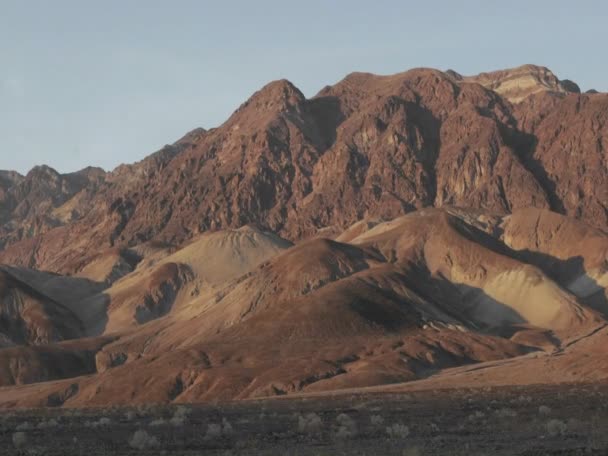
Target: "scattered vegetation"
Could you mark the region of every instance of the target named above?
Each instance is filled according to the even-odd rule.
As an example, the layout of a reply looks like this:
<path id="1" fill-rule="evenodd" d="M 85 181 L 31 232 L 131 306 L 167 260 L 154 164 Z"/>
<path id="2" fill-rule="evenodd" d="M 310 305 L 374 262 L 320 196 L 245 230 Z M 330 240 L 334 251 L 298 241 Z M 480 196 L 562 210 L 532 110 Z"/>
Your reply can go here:
<path id="1" fill-rule="evenodd" d="M 338 407 L 332 408 L 331 398 L 317 403 L 310 399 L 299 401 L 277 401 L 261 414 L 260 408 L 248 404 L 241 406 L 155 406 L 142 415 L 137 409 L 67 410 L 47 409 L 0 415 L 0 455 L 38 456 L 48 455 L 159 454 L 207 454 L 214 456 L 245 454 L 268 456 L 291 454 L 302 456 L 338 455 L 363 456 L 378 454 L 385 456 L 417 456 L 438 455 L 463 456 L 492 454 L 491 448 L 510 448 L 513 452 L 497 451 L 495 456 L 525 455 L 526 443 L 534 441 L 540 452 L 562 447 L 574 456 L 607 454 L 608 440 L 604 431 L 608 423 L 606 395 L 588 397 L 580 414 L 572 414 L 572 401 L 578 405 L 585 396 L 580 390 L 565 390 L 562 399 L 553 394 L 536 395 L 532 401 L 514 401 L 522 393 L 518 390 L 513 397 L 464 394 L 459 400 L 451 396 L 425 404 L 416 396 L 410 401 L 376 399 L 368 400 L 366 406 L 356 408 L 347 402 L 337 402 Z M 149 427 L 151 423 L 157 423 L 157 427 Z"/>
<path id="2" fill-rule="evenodd" d="M 85 422 L 85 426 L 93 428 L 103 427 L 108 426 L 111 424 L 111 420 L 106 417 L 102 417 L 97 420 L 89 421 Z"/>
<path id="3" fill-rule="evenodd" d="M 133 435 L 129 441 L 129 445 L 133 448 L 139 450 L 153 449 L 158 448 L 160 444 L 157 438 L 149 434 L 144 430 L 137 430 Z"/>
<path id="4" fill-rule="evenodd" d="M 32 425 L 28 422 L 27 421 L 18 425 L 16 428 L 17 431 L 26 431 L 32 429 Z"/>
<path id="5" fill-rule="evenodd" d="M 313 413 L 308 414 L 303 416 L 301 414 L 298 418 L 298 432 L 304 434 L 316 434 L 320 432 L 323 424 L 321 418 L 317 414 Z"/>
<path id="6" fill-rule="evenodd" d="M 190 409 L 184 406 L 179 406 L 176 410 L 173 417 L 169 420 L 170 424 L 174 426 L 183 426 L 185 423 L 189 414 L 190 414 Z"/>
<path id="7" fill-rule="evenodd" d="M 44 429 L 57 427 L 59 423 L 56 419 L 51 418 L 51 419 L 42 421 L 37 425 L 38 429 Z"/>
<path id="8" fill-rule="evenodd" d="M 357 426 L 355 422 L 352 418 L 345 414 L 341 413 L 336 417 L 337 425 L 337 429 L 335 433 L 335 438 L 340 439 L 349 439 L 355 437 L 357 434 Z"/>
<path id="9" fill-rule="evenodd" d="M 547 431 L 551 437 L 559 436 L 563 436 L 567 434 L 568 430 L 568 425 L 563 421 L 556 419 L 552 419 L 546 424 Z"/>
<path id="10" fill-rule="evenodd" d="M 390 426 L 386 427 L 386 432 L 389 437 L 392 438 L 404 439 L 408 437 L 410 433 L 409 427 L 403 424 L 395 423 Z"/>
<path id="11" fill-rule="evenodd" d="M 497 417 L 504 418 L 509 418 L 516 417 L 518 413 L 514 410 L 509 408 L 504 408 L 502 409 L 497 409 L 495 413 Z"/>
<path id="12" fill-rule="evenodd" d="M 484 412 L 477 410 L 479 411 L 476 411 L 472 414 L 467 417 L 467 420 L 471 422 L 483 420 L 485 417 L 486 416 Z"/>
<path id="13" fill-rule="evenodd" d="M 14 446 L 19 449 L 24 447 L 27 443 L 27 437 L 25 433 L 23 432 L 14 432 L 12 436 L 12 441 Z"/>
<path id="14" fill-rule="evenodd" d="M 382 416 L 378 415 L 372 415 L 370 418 L 370 422 L 372 426 L 376 427 L 380 427 L 384 424 L 384 420 Z"/>
<path id="15" fill-rule="evenodd" d="M 221 424 L 213 423 L 208 424 L 207 429 L 205 436 L 205 440 L 213 440 L 223 438 L 228 438 L 233 435 L 234 431 L 232 426 L 226 418 L 223 418 Z"/>

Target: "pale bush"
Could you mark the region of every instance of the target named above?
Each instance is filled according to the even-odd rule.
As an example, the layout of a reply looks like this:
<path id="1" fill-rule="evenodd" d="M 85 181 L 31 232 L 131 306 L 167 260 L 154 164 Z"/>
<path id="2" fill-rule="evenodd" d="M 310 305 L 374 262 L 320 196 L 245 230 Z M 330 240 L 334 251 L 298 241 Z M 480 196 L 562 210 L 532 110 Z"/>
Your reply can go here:
<path id="1" fill-rule="evenodd" d="M 133 421 L 136 417 L 136 413 L 133 411 L 128 411 L 125 415 L 125 419 L 128 421 Z"/>
<path id="2" fill-rule="evenodd" d="M 551 409 L 550 407 L 543 405 L 542 404 L 539 408 L 539 414 L 542 415 L 546 415 L 544 416 L 550 415 L 552 410 Z"/>
<path id="3" fill-rule="evenodd" d="M 55 427 L 59 424 L 56 419 L 48 419 L 50 420 L 42 421 L 37 425 L 38 429 L 41 429 L 53 428 Z"/>
<path id="4" fill-rule="evenodd" d="M 513 410 L 508 408 L 503 408 L 505 409 L 500 409 L 495 411 L 496 416 L 504 418 L 511 417 L 515 417 L 517 416 L 517 412 Z"/>
<path id="5" fill-rule="evenodd" d="M 222 421 L 222 432 L 224 436 L 230 436 L 232 435 L 234 431 L 232 426 L 226 418 L 223 418 Z"/>
<path id="6" fill-rule="evenodd" d="M 518 398 L 513 401 L 513 402 L 520 403 L 529 403 L 532 401 L 532 397 L 530 396 L 526 396 L 520 395 Z"/>
<path id="7" fill-rule="evenodd" d="M 339 439 L 347 439 L 355 437 L 357 434 L 357 427 L 355 421 L 350 417 L 343 413 L 338 415 L 336 419 L 338 426 L 336 432 L 335 437 Z"/>
<path id="8" fill-rule="evenodd" d="M 107 417 L 103 417 L 96 421 L 86 421 L 84 425 L 85 427 L 89 427 L 94 428 L 107 426 L 111 424 L 111 420 Z"/>
<path id="9" fill-rule="evenodd" d="M 472 414 L 467 417 L 468 421 L 475 421 L 482 420 L 486 416 L 484 412 L 480 411 L 476 411 L 476 412 Z"/>
<path id="10" fill-rule="evenodd" d="M 298 431 L 301 433 L 311 434 L 315 434 L 320 432 L 322 428 L 322 420 L 316 413 L 310 413 L 304 416 L 299 415 L 298 420 Z"/>
<path id="11" fill-rule="evenodd" d="M 548 432 L 550 436 L 565 436 L 568 430 L 568 427 L 566 423 L 560 420 L 553 419 L 548 422 L 546 426 Z"/>
<path id="12" fill-rule="evenodd" d="M 185 425 L 186 420 L 185 417 L 173 416 L 169 421 L 169 422 L 172 426 L 176 426 L 176 427 Z"/>
<path id="13" fill-rule="evenodd" d="M 32 425 L 28 422 L 24 422 L 15 427 L 16 431 L 24 431 L 32 429 Z"/>
<path id="14" fill-rule="evenodd" d="M 407 438 L 410 432 L 408 426 L 398 423 L 394 423 L 394 424 L 386 428 L 386 432 L 390 438 Z"/>
<path id="15" fill-rule="evenodd" d="M 190 409 L 184 406 L 179 406 L 176 410 L 173 417 L 169 420 L 171 425 L 176 426 L 182 426 L 185 424 L 187 417 L 190 413 Z"/>
<path id="16" fill-rule="evenodd" d="M 23 432 L 15 432 L 12 436 L 12 441 L 15 448 L 22 448 L 26 445 L 27 441 L 27 437 L 25 433 Z"/>
<path id="17" fill-rule="evenodd" d="M 154 420 L 149 423 L 149 426 L 155 427 L 160 426 L 162 426 L 166 424 L 166 422 L 163 418 L 159 418 Z"/>
<path id="18" fill-rule="evenodd" d="M 159 442 L 157 438 L 149 434 L 144 430 L 137 430 L 133 435 L 129 441 L 129 444 L 132 448 L 140 450 L 151 449 L 157 448 L 160 446 Z"/>
<path id="19" fill-rule="evenodd" d="M 382 416 L 378 415 L 372 415 L 370 418 L 371 425 L 374 426 L 379 427 L 383 425 L 384 424 L 384 420 Z"/>
<path id="20" fill-rule="evenodd" d="M 219 424 L 213 423 L 209 423 L 211 424 L 208 424 L 206 433 L 205 438 L 207 440 L 211 440 L 219 438 L 222 436 L 222 426 Z"/>
<path id="21" fill-rule="evenodd" d="M 211 440 L 218 439 L 222 437 L 226 437 L 227 438 L 233 435 L 234 431 L 232 426 L 226 418 L 223 418 L 221 424 L 213 423 L 208 424 L 207 429 L 205 436 L 205 440 Z"/>
<path id="22" fill-rule="evenodd" d="M 111 420 L 110 419 L 106 417 L 103 417 L 98 420 L 98 421 L 94 423 L 94 427 L 99 427 L 108 426 L 111 424 Z"/>
<path id="23" fill-rule="evenodd" d="M 183 405 L 181 405 L 177 407 L 175 411 L 174 416 L 181 416 L 185 417 L 189 415 L 191 413 L 191 409 L 190 408 Z"/>

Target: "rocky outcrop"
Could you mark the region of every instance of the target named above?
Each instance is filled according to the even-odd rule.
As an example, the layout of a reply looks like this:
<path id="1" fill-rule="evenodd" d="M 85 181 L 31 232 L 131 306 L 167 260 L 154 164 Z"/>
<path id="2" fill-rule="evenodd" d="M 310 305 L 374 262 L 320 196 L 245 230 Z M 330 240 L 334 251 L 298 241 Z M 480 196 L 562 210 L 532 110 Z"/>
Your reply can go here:
<path id="1" fill-rule="evenodd" d="M 527 64 L 516 68 L 479 74 L 479 75 L 463 78 L 463 80 L 478 83 L 496 92 L 512 103 L 518 103 L 533 94 L 543 92 L 564 93 L 562 94 L 575 93 L 580 93 L 581 91 L 578 85 L 572 81 L 568 80 L 560 80 L 546 67 Z"/>
<path id="2" fill-rule="evenodd" d="M 14 172 L 4 171 L 0 172 L 0 248 L 23 239 L 43 234 L 53 228 L 76 220 L 89 210 L 84 199 L 89 201 L 104 180 L 105 172 L 97 168 L 87 168 L 78 172 L 63 175 L 48 166 L 36 166 L 25 177 Z"/>

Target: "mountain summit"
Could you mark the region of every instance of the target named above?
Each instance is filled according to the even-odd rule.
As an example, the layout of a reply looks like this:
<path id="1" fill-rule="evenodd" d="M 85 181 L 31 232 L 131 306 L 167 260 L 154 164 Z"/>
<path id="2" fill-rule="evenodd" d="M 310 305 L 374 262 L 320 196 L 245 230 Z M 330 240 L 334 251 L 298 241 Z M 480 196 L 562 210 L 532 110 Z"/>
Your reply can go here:
<path id="1" fill-rule="evenodd" d="M 547 92 L 567 94 L 570 93 L 580 93 L 581 91 L 577 84 L 569 80 L 559 80 L 552 71 L 545 67 L 528 64 L 515 68 L 484 73 L 474 76 L 464 77 L 460 77 L 461 80 L 478 83 L 496 92 L 513 103 L 518 103 L 522 101 L 530 95 L 542 92 Z"/>

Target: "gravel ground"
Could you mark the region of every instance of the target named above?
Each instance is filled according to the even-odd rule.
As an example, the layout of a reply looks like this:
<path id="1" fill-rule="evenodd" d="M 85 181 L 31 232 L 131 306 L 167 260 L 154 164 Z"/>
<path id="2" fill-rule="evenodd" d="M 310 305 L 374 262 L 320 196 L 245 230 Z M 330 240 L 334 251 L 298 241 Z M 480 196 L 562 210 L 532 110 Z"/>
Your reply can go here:
<path id="1" fill-rule="evenodd" d="M 404 394 L 359 394 L 328 397 L 282 399 L 213 405 L 151 406 L 128 408 L 64 410 L 60 409 L 5 411 L 0 415 L 0 455 L 121 455 L 125 454 L 206 455 L 292 455 L 296 456 L 379 455 L 417 456 L 438 455 L 527 455 L 608 455 L 608 385 L 593 384 L 428 391 Z"/>

